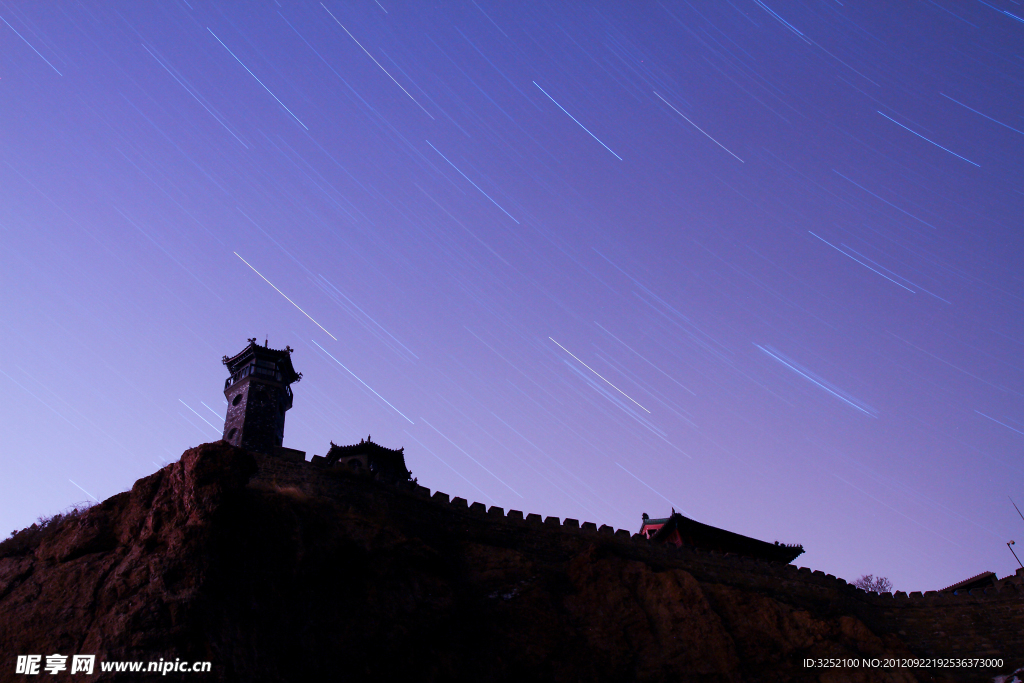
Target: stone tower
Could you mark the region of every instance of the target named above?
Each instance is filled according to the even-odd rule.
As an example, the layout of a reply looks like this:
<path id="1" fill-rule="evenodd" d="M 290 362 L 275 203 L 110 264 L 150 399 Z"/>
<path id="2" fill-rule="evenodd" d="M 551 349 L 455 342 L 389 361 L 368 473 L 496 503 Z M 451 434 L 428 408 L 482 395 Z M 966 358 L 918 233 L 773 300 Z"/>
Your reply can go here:
<path id="1" fill-rule="evenodd" d="M 282 449 L 286 411 L 292 407 L 293 395 L 289 385 L 300 380 L 302 375 L 294 370 L 290 357 L 292 349 L 286 346 L 284 350 L 270 349 L 266 343 L 261 348 L 253 337 L 244 349 L 233 357 L 223 356 L 223 361 L 231 376 L 226 380 L 224 392 L 228 405 L 224 428 L 223 439 L 235 446 L 266 454 L 281 454 L 292 449 Z"/>

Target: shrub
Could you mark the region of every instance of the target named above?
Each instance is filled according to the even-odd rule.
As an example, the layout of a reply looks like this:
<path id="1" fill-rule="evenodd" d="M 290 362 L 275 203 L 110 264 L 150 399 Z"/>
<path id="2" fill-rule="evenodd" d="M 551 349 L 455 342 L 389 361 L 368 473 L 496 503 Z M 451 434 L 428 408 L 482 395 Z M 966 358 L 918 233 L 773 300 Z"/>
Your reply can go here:
<path id="1" fill-rule="evenodd" d="M 876 578 L 871 573 L 863 576 L 853 582 L 854 586 L 867 592 L 881 593 L 892 592 L 892 583 L 888 578 L 880 576 Z"/>
<path id="2" fill-rule="evenodd" d="M 38 547 L 42 540 L 56 531 L 64 522 L 78 517 L 96 503 L 90 501 L 73 504 L 63 511 L 52 516 L 43 516 L 38 518 L 37 522 L 24 529 L 12 531 L 9 537 L 0 543 L 0 557 L 16 556 L 28 554 Z"/>

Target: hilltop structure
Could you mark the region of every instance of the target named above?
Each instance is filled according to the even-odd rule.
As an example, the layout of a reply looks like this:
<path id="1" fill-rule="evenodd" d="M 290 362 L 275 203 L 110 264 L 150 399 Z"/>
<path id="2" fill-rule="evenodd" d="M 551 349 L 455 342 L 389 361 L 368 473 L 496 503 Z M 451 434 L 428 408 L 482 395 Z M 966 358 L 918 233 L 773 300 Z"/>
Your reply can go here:
<path id="1" fill-rule="evenodd" d="M 640 535 L 655 544 L 669 544 L 679 547 L 688 547 L 776 562 L 789 563 L 805 551 L 801 545 L 772 544 L 698 522 L 678 513 L 673 509 L 669 518 L 652 519 L 644 512 Z"/>
<path id="2" fill-rule="evenodd" d="M 956 594 L 961 592 L 968 593 L 972 590 L 989 588 L 999 586 L 999 580 L 996 574 L 991 571 L 986 571 L 979 574 L 951 585 L 940 590 L 939 592 Z M 1024 576 L 1024 569 L 1017 570 L 1017 575 Z"/>
<path id="3" fill-rule="evenodd" d="M 312 463 L 324 467 L 341 466 L 358 472 L 362 471 L 369 472 L 374 478 L 389 483 L 396 484 L 409 481 L 412 477 L 411 472 L 407 469 L 404 457 L 404 448 L 390 449 L 373 442 L 369 435 L 366 440 L 362 440 L 357 444 L 346 446 L 338 446 L 332 442 L 326 456 L 313 455 Z"/>
<path id="4" fill-rule="evenodd" d="M 0 680 L 12 680 L 17 653 L 96 654 L 96 670 L 111 662 L 165 662 L 170 652 L 183 663 L 213 662 L 205 683 L 399 680 L 506 683 L 523 681 L 808 683 L 826 681 L 969 683 L 1010 678 L 1024 663 L 1024 584 L 1019 577 L 995 587 L 950 593 L 870 594 L 820 571 L 671 544 L 658 545 L 627 530 L 473 503 L 413 484 L 391 485 L 338 466 L 327 468 L 235 447 L 221 440 L 186 451 L 181 458 L 99 505 L 20 532 L 0 545 L 0 654 Z M 868 666 L 871 661 L 969 661 L 971 665 L 930 668 Z M 819 669 L 820 662 L 859 662 L 860 669 Z M 137 680 L 157 681 L 157 674 L 142 672 Z M 113 670 L 97 680 L 117 680 Z"/>
<path id="5" fill-rule="evenodd" d="M 222 438 L 230 444 L 263 454 L 305 461 L 305 452 L 283 447 L 285 413 L 292 407 L 294 397 L 290 385 L 299 381 L 303 375 L 294 370 L 290 355 L 292 351 L 289 345 L 282 350 L 269 348 L 267 340 L 262 348 L 253 337 L 246 347 L 233 357 L 224 356 L 222 361 L 231 374 L 225 382 L 224 392 L 228 405 Z M 327 456 L 313 455 L 312 464 L 324 467 L 342 466 L 355 471 L 364 471 L 381 481 L 394 484 L 410 481 L 412 477 L 405 464 L 404 449 L 390 449 L 377 444 L 369 437 L 351 446 L 337 446 L 332 440 Z"/>
<path id="6" fill-rule="evenodd" d="M 224 393 L 228 403 L 223 435 L 224 440 L 232 445 L 260 453 L 301 460 L 305 460 L 305 453 L 282 447 L 286 411 L 292 407 L 293 395 L 290 385 L 301 380 L 302 374 L 294 371 L 290 356 L 292 349 L 286 345 L 284 350 L 270 349 L 267 341 L 261 348 L 253 337 L 243 350 L 230 358 L 225 355 L 221 360 L 231 374 L 225 382 Z"/>
<path id="7" fill-rule="evenodd" d="M 224 386 L 229 405 L 223 440 L 186 451 L 181 458 L 95 506 L 34 525 L 0 543 L 0 653 L 95 653 L 97 668 L 112 662 L 162 664 L 170 651 L 182 662 L 213 663 L 210 683 L 328 680 L 516 681 L 801 682 L 828 678 L 807 662 L 971 661 L 970 667 L 896 669 L 863 665 L 856 680 L 967 683 L 1024 673 L 1024 570 L 998 581 L 988 572 L 939 592 L 870 594 L 833 576 L 788 564 L 803 547 L 767 543 L 696 522 L 674 511 L 667 519 L 644 518 L 641 532 L 490 506 L 430 490 L 409 479 L 402 449 L 387 449 L 367 439 L 306 461 L 302 452 L 282 447 L 284 414 L 293 402 L 289 386 L 301 377 L 291 366 L 289 348 L 274 350 L 251 339 L 245 350 L 224 362 L 232 374 Z M 0 667 L 15 667 L 13 655 L 0 655 Z"/>

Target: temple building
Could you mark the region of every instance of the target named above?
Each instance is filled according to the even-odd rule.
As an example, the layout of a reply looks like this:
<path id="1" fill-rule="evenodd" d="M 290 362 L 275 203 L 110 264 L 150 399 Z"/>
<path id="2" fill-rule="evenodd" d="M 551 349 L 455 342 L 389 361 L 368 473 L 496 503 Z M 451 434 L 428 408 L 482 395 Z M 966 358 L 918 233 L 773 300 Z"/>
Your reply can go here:
<path id="1" fill-rule="evenodd" d="M 405 465 L 404 448 L 390 449 L 373 442 L 369 435 L 366 440 L 362 440 L 357 444 L 346 446 L 338 446 L 332 442 L 326 456 L 313 456 L 312 462 L 317 465 L 328 467 L 342 467 L 359 472 L 367 472 L 375 479 L 394 484 L 409 481 L 412 475 Z"/>
<path id="2" fill-rule="evenodd" d="M 228 405 L 224 426 L 223 439 L 233 445 L 260 453 L 299 460 L 305 460 L 305 452 L 282 447 L 286 411 L 292 407 L 293 397 L 290 385 L 300 380 L 302 375 L 294 370 L 290 357 L 292 349 L 286 346 L 284 350 L 270 349 L 266 343 L 260 347 L 255 338 L 251 338 L 248 345 L 240 352 L 232 357 L 224 356 L 222 360 L 230 374 L 225 383 L 224 392 Z"/>
<path id="3" fill-rule="evenodd" d="M 996 574 L 990 571 L 986 571 L 973 577 L 964 580 L 942 589 L 938 592 L 958 594 L 958 592 L 967 593 L 971 590 L 978 589 L 982 589 L 996 586 L 998 581 Z"/>
<path id="4" fill-rule="evenodd" d="M 983 591 L 988 588 L 999 590 L 1008 585 L 1018 586 L 1018 590 L 1024 589 L 1024 567 L 1020 567 L 1012 574 L 999 579 L 994 572 L 987 571 L 949 586 L 940 590 L 939 593 L 966 594 L 973 590 Z"/>
<path id="5" fill-rule="evenodd" d="M 678 513 L 673 509 L 669 518 L 652 519 L 644 512 L 640 534 L 656 544 L 670 543 L 678 547 L 688 547 L 778 562 L 789 563 L 805 551 L 801 545 L 772 544 L 694 521 Z"/>

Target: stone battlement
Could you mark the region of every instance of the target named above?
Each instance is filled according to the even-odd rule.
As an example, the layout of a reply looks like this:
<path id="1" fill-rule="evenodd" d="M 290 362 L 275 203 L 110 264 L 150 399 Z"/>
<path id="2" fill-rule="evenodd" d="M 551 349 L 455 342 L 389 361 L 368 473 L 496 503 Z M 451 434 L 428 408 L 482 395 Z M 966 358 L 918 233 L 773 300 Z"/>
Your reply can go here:
<path id="1" fill-rule="evenodd" d="M 338 662 L 375 679 L 482 680 L 500 664 L 511 667 L 497 680 L 818 681 L 821 672 L 804 664 L 816 658 L 982 658 L 985 667 L 927 670 L 861 669 L 863 681 L 923 680 L 963 683 L 1009 674 L 1024 664 L 1024 594 L 1017 582 L 967 594 L 870 595 L 823 571 L 658 543 L 609 525 L 488 506 L 406 481 L 398 486 L 349 467 L 329 468 L 241 449 L 222 441 L 188 450 L 177 460 L 89 510 L 19 534 L 0 548 L 0 650 L 7 652 L 65 652 L 76 645 L 103 660 L 153 660 L 170 652 L 189 660 L 216 657 L 211 681 L 316 680 L 338 676 Z"/>
<path id="2" fill-rule="evenodd" d="M 821 570 L 672 545 L 654 545 L 645 536 L 598 523 L 503 509 L 413 484 L 395 486 L 383 484 L 364 476 L 258 456 L 260 470 L 249 485 L 271 482 L 297 487 L 310 496 L 320 496 L 401 518 L 412 534 L 430 536 L 432 528 L 458 536 L 471 543 L 505 547 L 561 563 L 597 547 L 598 551 L 645 563 L 656 569 L 683 569 L 702 584 L 716 584 L 756 592 L 797 608 L 817 613 L 853 614 L 877 634 L 897 634 L 920 657 L 1006 657 L 1024 651 L 1024 588 L 1011 578 L 999 587 L 954 594 L 935 591 L 887 594 L 871 594 Z"/>
<path id="3" fill-rule="evenodd" d="M 571 518 L 561 518 L 508 509 L 476 502 L 411 483 L 407 486 L 383 488 L 431 502 L 452 513 L 531 530 L 535 532 L 569 534 L 586 541 L 600 540 L 628 544 L 632 551 L 661 560 L 699 561 L 708 566 L 735 569 L 738 574 L 750 573 L 837 592 L 883 608 L 906 604 L 941 605 L 960 603 L 999 602 L 1010 596 L 1024 600 L 1024 585 L 1001 581 L 1001 586 L 973 590 L 956 594 L 937 591 L 919 591 L 876 594 L 861 590 L 841 578 L 805 567 L 692 548 L 653 544 L 645 537 L 627 530 Z M 308 462 L 288 463 L 289 467 L 279 466 L 280 461 L 259 457 L 260 471 L 254 479 L 263 480 L 281 475 L 291 483 L 306 483 L 311 495 L 330 494 L 313 483 L 322 475 L 331 472 L 313 468 Z"/>
<path id="4" fill-rule="evenodd" d="M 457 512 L 466 512 L 487 519 L 531 527 L 538 531 L 574 534 L 582 538 L 597 536 L 630 544 L 654 556 L 687 560 L 698 558 L 703 562 L 713 563 L 721 561 L 722 565 L 773 577 L 782 580 L 795 581 L 848 594 L 882 607 L 904 604 L 947 604 L 991 601 L 998 602 L 1009 596 L 1019 599 L 1024 598 L 1024 587 L 1008 582 L 998 588 L 992 587 L 954 594 L 937 591 L 884 593 L 880 594 L 863 591 L 842 579 L 818 570 L 783 563 L 766 561 L 694 548 L 678 548 L 673 545 L 653 545 L 647 538 L 624 529 L 616 530 L 612 527 L 570 518 L 544 517 L 538 514 L 525 514 L 517 510 L 509 510 L 507 514 L 502 508 L 494 506 L 488 508 L 478 501 L 470 504 L 463 497 L 450 498 L 449 494 L 439 491 L 433 493 L 426 487 L 416 486 L 410 491 L 415 495 L 446 506 Z"/>

